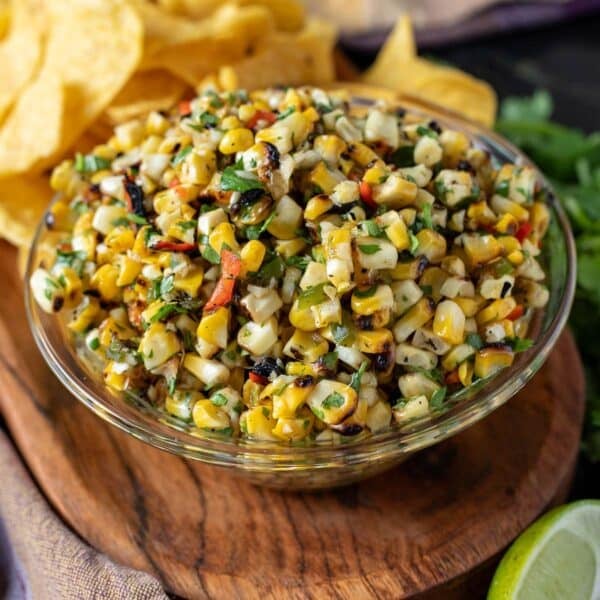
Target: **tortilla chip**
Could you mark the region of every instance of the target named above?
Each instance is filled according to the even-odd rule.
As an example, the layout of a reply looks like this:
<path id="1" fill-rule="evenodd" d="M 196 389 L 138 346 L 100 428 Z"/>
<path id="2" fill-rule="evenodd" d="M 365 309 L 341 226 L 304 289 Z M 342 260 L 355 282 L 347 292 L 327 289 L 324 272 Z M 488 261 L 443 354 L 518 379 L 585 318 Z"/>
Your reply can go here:
<path id="1" fill-rule="evenodd" d="M 13 0 L 11 4 L 7 3 L 0 7 L 0 30 L 8 26 L 10 21 L 10 31 L 0 45 L 0 68 L 1 74 L 0 97 L 0 125 L 25 86 L 34 76 L 41 62 L 44 39 L 44 8 L 41 0 Z"/>
<path id="2" fill-rule="evenodd" d="M 363 75 L 363 80 L 367 83 L 375 85 L 383 85 L 392 72 L 397 70 L 399 62 L 411 61 L 415 58 L 417 54 L 411 19 L 408 15 L 403 15 L 398 20 L 394 28 L 379 52 L 374 63 L 368 71 Z"/>
<path id="3" fill-rule="evenodd" d="M 64 89 L 58 75 L 44 69 L 32 84 L 26 88 L 13 108 L 0 131 L 0 177 L 26 172 L 37 165 L 50 163 L 57 150 L 62 144 L 62 128 L 65 105 Z"/>
<path id="4" fill-rule="evenodd" d="M 139 117 L 152 111 L 168 110 L 180 100 L 189 88 L 185 82 L 165 70 L 152 70 L 137 73 L 131 78 L 103 114 L 103 120 L 109 124 L 114 125 Z"/>
<path id="5" fill-rule="evenodd" d="M 251 90 L 276 85 L 323 84 L 334 80 L 335 70 L 332 53 L 336 37 L 335 29 L 329 24 L 319 20 L 310 20 L 301 32 L 294 34 L 277 32 L 263 39 L 253 55 L 223 69 L 218 74 L 219 85 L 224 89 L 242 88 Z"/>
<path id="6" fill-rule="evenodd" d="M 12 243 L 19 246 L 26 246 L 30 244 L 38 224 L 54 193 L 50 188 L 47 178 L 41 177 L 30 177 L 20 176 L 0 180 L 0 236 Z"/>
<path id="7" fill-rule="evenodd" d="M 208 74 L 213 72 L 223 65 L 242 60 L 246 56 L 274 30 L 273 18 L 268 10 L 259 6 L 252 6 L 240 8 L 233 5 L 225 5 L 211 17 L 201 22 L 204 28 L 202 36 L 195 40 L 166 47 L 153 56 L 144 58 L 143 68 L 155 67 L 165 69 L 184 80 L 193 87 Z"/>
<path id="8" fill-rule="evenodd" d="M 0 0 L 0 41 L 4 39 L 8 32 L 10 24 L 11 18 L 11 11 L 10 4 L 9 0 Z"/>

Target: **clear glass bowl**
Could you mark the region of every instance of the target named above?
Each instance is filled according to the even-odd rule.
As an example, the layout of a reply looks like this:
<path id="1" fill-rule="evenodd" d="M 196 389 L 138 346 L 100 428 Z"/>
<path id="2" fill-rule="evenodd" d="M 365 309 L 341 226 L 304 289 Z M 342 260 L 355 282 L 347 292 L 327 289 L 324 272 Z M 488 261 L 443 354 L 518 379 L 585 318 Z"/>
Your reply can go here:
<path id="1" fill-rule="evenodd" d="M 61 316 L 46 314 L 38 308 L 26 284 L 26 308 L 31 328 L 38 347 L 50 367 L 67 389 L 100 417 L 129 434 L 156 447 L 184 457 L 229 470 L 257 484 L 278 488 L 311 490 L 342 485 L 374 475 L 399 463 L 415 452 L 439 442 L 463 430 L 483 418 L 517 393 L 541 366 L 549 354 L 566 322 L 573 298 L 575 283 L 575 247 L 568 221 L 557 200 L 553 199 L 550 204 L 552 218 L 542 254 L 550 295 L 549 304 L 534 317 L 530 334 L 536 343 L 527 351 L 518 355 L 512 366 L 491 379 L 451 397 L 443 411 L 382 433 L 346 439 L 342 442 L 313 443 L 309 446 L 228 438 L 218 435 L 192 433 L 192 428 L 155 411 L 143 398 L 127 397 L 113 393 L 104 386 L 101 376 L 79 358 Z M 398 103 L 410 113 L 438 121 L 441 126 L 465 132 L 477 146 L 487 150 L 498 164 L 509 162 L 531 166 L 529 159 L 508 142 L 495 134 L 438 108 L 409 100 Z M 52 241 L 42 218 L 30 250 L 26 280 L 43 259 L 43 247 Z M 361 97 L 359 90 L 354 101 L 358 106 L 373 103 L 372 97 Z M 538 173 L 540 181 L 548 187 L 548 182 Z"/>

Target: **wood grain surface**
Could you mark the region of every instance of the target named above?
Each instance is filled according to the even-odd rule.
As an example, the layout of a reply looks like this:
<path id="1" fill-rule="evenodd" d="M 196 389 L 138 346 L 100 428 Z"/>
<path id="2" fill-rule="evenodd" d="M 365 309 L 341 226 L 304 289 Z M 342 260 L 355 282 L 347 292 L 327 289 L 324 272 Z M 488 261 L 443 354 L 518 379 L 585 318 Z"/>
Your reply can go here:
<path id="1" fill-rule="evenodd" d="M 62 388 L 37 353 L 25 319 L 20 278 L 13 267 L 14 253 L 6 246 L 0 247 L 0 270 L 5 284 L 0 299 L 0 407 L 14 439 L 44 493 L 69 525 L 91 544 L 119 562 L 155 574 L 169 591 L 189 598 L 400 598 L 414 596 L 433 598 L 476 598 L 483 592 L 498 555 L 520 531 L 550 505 L 565 498 L 576 458 L 583 410 L 583 380 L 580 362 L 570 334 L 564 334 L 546 365 L 522 393 L 480 423 L 457 436 L 419 454 L 394 470 L 353 486 L 322 494 L 291 494 L 256 488 L 221 471 L 169 455 L 131 438 L 100 420 Z"/>

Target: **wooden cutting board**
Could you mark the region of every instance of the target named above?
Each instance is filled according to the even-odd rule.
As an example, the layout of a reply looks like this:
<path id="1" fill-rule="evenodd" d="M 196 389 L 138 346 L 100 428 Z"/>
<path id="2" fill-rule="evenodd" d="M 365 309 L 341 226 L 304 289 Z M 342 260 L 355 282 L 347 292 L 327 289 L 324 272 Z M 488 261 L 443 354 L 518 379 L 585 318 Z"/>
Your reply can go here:
<path id="1" fill-rule="evenodd" d="M 190 598 L 339 598 L 402 598 L 422 594 L 428 598 L 475 598 L 483 594 L 498 556 L 523 528 L 551 505 L 565 499 L 577 455 L 583 408 L 583 379 L 580 361 L 570 333 L 565 333 L 547 363 L 523 392 L 483 421 L 459 435 L 421 453 L 394 470 L 360 484 L 324 494 L 290 494 L 254 487 L 225 472 L 175 457 L 133 439 L 99 419 L 64 390 L 44 364 L 29 333 L 22 302 L 22 286 L 14 266 L 14 251 L 0 244 L 0 273 L 4 284 L 0 300 L 0 406 L 15 441 L 42 490 L 67 523 L 88 542 L 118 562 L 155 574 L 168 591 Z"/>

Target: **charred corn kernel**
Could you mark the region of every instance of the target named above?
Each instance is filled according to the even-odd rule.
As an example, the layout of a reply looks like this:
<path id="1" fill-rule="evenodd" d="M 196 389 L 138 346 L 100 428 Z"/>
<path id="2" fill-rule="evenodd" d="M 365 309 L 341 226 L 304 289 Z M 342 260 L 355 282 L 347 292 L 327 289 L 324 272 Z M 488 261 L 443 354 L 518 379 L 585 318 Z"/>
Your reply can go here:
<path id="1" fill-rule="evenodd" d="M 407 226 L 401 218 L 400 218 L 385 228 L 385 234 L 399 252 L 407 249 L 410 247 L 410 239 Z"/>
<path id="2" fill-rule="evenodd" d="M 294 382 L 284 387 L 283 391 L 279 394 L 273 394 L 273 417 L 277 419 L 280 418 L 291 418 L 295 416 L 297 411 L 304 403 L 314 388 L 314 385 L 305 386 L 303 387 L 298 385 Z"/>
<path id="3" fill-rule="evenodd" d="M 60 287 L 63 300 L 63 307 L 68 308 L 73 308 L 78 305 L 82 299 L 82 280 L 74 269 L 65 265 L 55 265 L 52 272 L 53 276 Z"/>
<path id="4" fill-rule="evenodd" d="M 403 342 L 416 330 L 424 325 L 433 317 L 435 312 L 432 301 L 428 298 L 422 298 L 407 311 L 402 318 L 397 321 L 393 328 L 394 338 L 399 342 Z"/>
<path id="5" fill-rule="evenodd" d="M 351 298 L 351 307 L 354 312 L 359 315 L 371 315 L 378 311 L 388 309 L 392 309 L 394 305 L 394 296 L 391 287 L 387 285 L 378 285 L 374 293 L 366 296 L 355 290 Z"/>
<path id="6" fill-rule="evenodd" d="M 312 170 L 309 176 L 309 179 L 311 183 L 321 189 L 324 194 L 331 194 L 338 183 L 342 182 L 342 177 L 329 169 L 323 161 L 320 161 Z"/>
<path id="7" fill-rule="evenodd" d="M 218 431 L 230 427 L 230 420 L 226 412 L 214 404 L 211 400 L 205 399 L 200 399 L 193 405 L 192 414 L 194 425 L 201 429 Z"/>
<path id="8" fill-rule="evenodd" d="M 478 377 L 483 378 L 488 377 L 512 364 L 514 357 L 512 350 L 508 347 L 487 347 L 482 349 L 475 355 L 474 374 Z"/>
<path id="9" fill-rule="evenodd" d="M 385 205 L 391 208 L 398 209 L 412 205 L 416 199 L 418 190 L 418 186 L 412 181 L 405 179 L 396 173 L 392 173 L 385 182 L 378 185 L 373 186 L 372 190 L 373 196 L 373 200 L 378 204 Z"/>
<path id="10" fill-rule="evenodd" d="M 182 184 L 205 185 L 209 183 L 216 170 L 216 156 L 213 150 L 205 148 L 196 148 L 189 153 L 181 164 L 180 175 L 180 180 Z M 178 195 L 183 201 L 186 197 L 185 192 L 190 188 L 184 188 L 180 189 L 178 185 Z"/>
<path id="11" fill-rule="evenodd" d="M 87 330 L 90 325 L 98 320 L 102 312 L 99 300 L 96 298 L 86 295 L 74 312 L 73 318 L 69 322 L 67 326 L 70 330 L 76 333 L 82 333 Z"/>
<path id="12" fill-rule="evenodd" d="M 461 309 L 467 318 L 474 317 L 480 309 L 485 301 L 482 297 L 463 297 L 457 296 L 453 300 Z"/>
<path id="13" fill-rule="evenodd" d="M 103 373 L 104 382 L 111 388 L 117 391 L 123 391 L 126 387 L 128 377 L 126 370 L 123 370 L 123 363 L 117 363 L 113 361 L 109 361 L 104 368 Z"/>
<path id="14" fill-rule="evenodd" d="M 273 440 L 277 439 L 273 433 L 276 423 L 272 416 L 270 407 L 265 405 L 260 405 L 250 409 L 243 415 L 240 421 L 240 426 L 245 433 L 251 438 L 261 440 Z"/>
<path id="15" fill-rule="evenodd" d="M 167 330 L 166 326 L 162 323 L 157 322 L 150 325 L 143 335 L 138 350 L 143 358 L 145 368 L 149 370 L 153 369 L 165 362 L 175 354 L 181 350 L 181 346 L 178 337 L 173 331 Z"/>
<path id="16" fill-rule="evenodd" d="M 510 214 L 506 213 L 495 224 L 494 228 L 497 232 L 502 234 L 513 235 L 517 230 L 519 226 L 518 222 L 514 216 Z"/>
<path id="17" fill-rule="evenodd" d="M 224 246 L 235 252 L 239 252 L 239 245 L 235 237 L 235 227 L 230 223 L 226 222 L 218 224 L 210 234 L 209 237 L 209 245 L 219 254 L 220 254 Z"/>
<path id="18" fill-rule="evenodd" d="M 197 297 L 204 278 L 204 269 L 200 266 L 196 266 L 185 273 L 185 276 L 175 276 L 173 283 L 174 288 L 184 292 L 193 298 Z"/>
<path id="19" fill-rule="evenodd" d="M 309 332 L 297 329 L 285 345 L 283 352 L 292 358 L 297 358 L 302 357 L 302 359 L 308 362 L 314 362 L 321 356 L 328 352 L 329 346 L 326 340 L 321 337 L 317 332 Z"/>
<path id="20" fill-rule="evenodd" d="M 249 129 L 243 128 L 235 128 L 226 132 L 219 144 L 219 151 L 225 155 L 233 154 L 244 151 L 251 147 L 254 142 L 253 132 Z"/>
<path id="21" fill-rule="evenodd" d="M 325 195 L 318 195 L 312 197 L 307 203 L 304 212 L 304 216 L 305 220 L 314 220 L 325 213 L 331 208 L 333 207 L 333 202 Z"/>
<path id="22" fill-rule="evenodd" d="M 225 307 L 221 307 L 214 311 L 203 316 L 197 328 L 197 335 L 209 343 L 217 346 L 220 348 L 226 348 L 227 344 L 230 313 L 229 309 Z"/>
<path id="23" fill-rule="evenodd" d="M 306 248 L 307 244 L 303 238 L 295 238 L 291 239 L 276 240 L 275 244 L 275 249 L 278 254 L 286 259 L 296 255 Z"/>
<path id="24" fill-rule="evenodd" d="M 461 344 L 464 338 L 465 320 L 465 316 L 458 304 L 451 300 L 444 300 L 437 305 L 433 325 L 433 329 L 434 333 L 451 344 Z"/>
<path id="25" fill-rule="evenodd" d="M 90 281 L 90 285 L 99 292 L 103 300 L 110 302 L 115 300 L 119 297 L 121 292 L 117 284 L 117 280 L 119 276 L 119 271 L 117 267 L 111 264 L 104 264 L 93 274 Z"/>
<path id="26" fill-rule="evenodd" d="M 395 280 L 415 280 L 420 277 L 427 263 L 426 259 L 423 257 L 418 257 L 411 261 L 407 262 L 400 262 L 389 272 L 392 279 Z"/>
<path id="27" fill-rule="evenodd" d="M 461 383 L 464 387 L 470 386 L 472 382 L 473 370 L 473 364 L 469 361 L 465 361 L 459 365 L 458 370 L 458 376 Z"/>
<path id="28" fill-rule="evenodd" d="M 318 135 L 314 141 L 314 149 L 329 166 L 335 166 L 339 163 L 341 154 L 345 152 L 347 148 L 347 144 L 337 135 Z"/>
<path id="29" fill-rule="evenodd" d="M 363 176 L 363 181 L 372 185 L 377 185 L 382 183 L 389 176 L 389 172 L 383 164 L 379 163 L 366 170 Z"/>
<path id="30" fill-rule="evenodd" d="M 287 441 L 296 441 L 304 439 L 308 434 L 310 432 L 312 423 L 309 418 L 280 418 L 272 431 L 273 435 L 279 439 Z"/>
<path id="31" fill-rule="evenodd" d="M 496 216 L 492 210 L 489 207 L 486 201 L 475 202 L 470 204 L 467 209 L 467 217 L 470 219 L 475 220 L 478 225 L 492 225 L 496 220 Z"/>
<path id="32" fill-rule="evenodd" d="M 259 402 L 260 395 L 264 387 L 264 386 L 259 383 L 255 382 L 248 378 L 243 385 L 242 394 L 242 400 L 244 404 L 248 407 L 256 406 Z"/>
<path id="33" fill-rule="evenodd" d="M 385 430 L 390 426 L 392 415 L 392 411 L 391 407 L 387 402 L 379 401 L 372 406 L 368 408 L 366 419 L 366 425 L 372 433 L 377 433 Z"/>
<path id="34" fill-rule="evenodd" d="M 534 231 L 540 238 L 544 236 L 548 228 L 550 220 L 550 213 L 546 204 L 541 202 L 534 202 L 530 209 L 530 214 L 531 218 L 530 222 Z"/>
<path id="35" fill-rule="evenodd" d="M 258 240 L 249 240 L 242 248 L 240 254 L 242 265 L 242 276 L 244 276 L 248 273 L 258 271 L 264 259 L 266 252 L 266 248 L 264 244 Z"/>
<path id="36" fill-rule="evenodd" d="M 371 163 L 381 160 L 375 152 L 365 144 L 358 142 L 350 144 L 347 149 L 349 156 L 357 163 L 364 168 Z"/>
<path id="37" fill-rule="evenodd" d="M 444 157 L 451 161 L 452 163 L 457 162 L 464 156 L 469 147 L 469 140 L 464 133 L 445 129 L 439 137 L 439 141 L 442 146 L 444 153 Z"/>
<path id="38" fill-rule="evenodd" d="M 118 276 L 116 280 L 116 285 L 119 287 L 127 286 L 134 282 L 140 272 L 142 267 L 141 263 L 133 259 L 126 255 L 122 255 L 119 262 L 119 267 Z"/>
<path id="39" fill-rule="evenodd" d="M 30 286 L 33 294 L 36 301 L 43 310 L 48 313 L 57 312 L 64 306 L 65 296 L 64 286 L 54 277 L 43 268 L 39 268 L 35 270 L 30 279 Z"/>
<path id="40" fill-rule="evenodd" d="M 462 236 L 463 238 L 463 245 L 465 253 L 470 263 L 474 267 L 486 263 L 498 257 L 502 252 L 502 246 L 494 236 L 486 234 L 482 235 L 470 234 L 466 234 Z"/>
<path id="41" fill-rule="evenodd" d="M 393 345 L 393 337 L 392 332 L 388 329 L 377 329 L 372 331 L 358 331 L 356 334 L 356 342 L 359 350 L 368 354 L 373 353 L 379 354 L 389 351 Z"/>
<path id="42" fill-rule="evenodd" d="M 505 298 L 492 301 L 489 305 L 479 311 L 476 316 L 477 324 L 482 325 L 494 321 L 498 321 L 507 317 L 516 307 L 516 300 L 511 296 Z"/>
<path id="43" fill-rule="evenodd" d="M 135 235 L 133 231 L 130 227 L 120 226 L 113 229 L 105 236 L 104 243 L 112 250 L 116 252 L 124 252 L 133 247 L 135 239 Z"/>
<path id="44" fill-rule="evenodd" d="M 446 240 L 442 235 L 430 229 L 423 229 L 416 234 L 419 244 L 415 254 L 426 257 L 430 263 L 439 263 L 445 255 L 447 247 Z"/>

